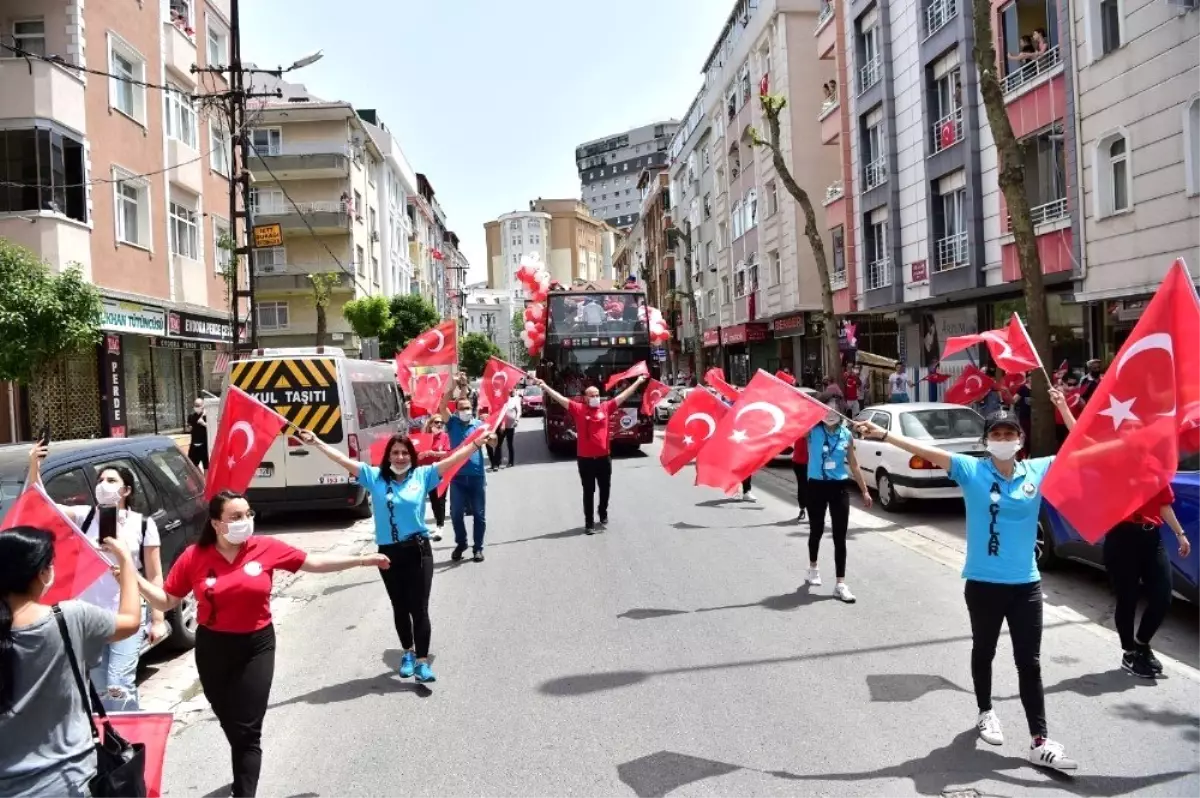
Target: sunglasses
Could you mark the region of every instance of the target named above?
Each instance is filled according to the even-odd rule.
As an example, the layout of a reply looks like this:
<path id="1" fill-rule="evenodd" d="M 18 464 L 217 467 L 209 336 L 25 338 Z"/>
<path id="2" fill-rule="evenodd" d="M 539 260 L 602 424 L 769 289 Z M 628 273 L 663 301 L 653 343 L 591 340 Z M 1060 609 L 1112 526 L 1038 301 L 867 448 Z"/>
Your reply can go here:
<path id="1" fill-rule="evenodd" d="M 439 427 L 444 426 L 444 422 L 440 421 L 433 421 L 431 426 Z"/>

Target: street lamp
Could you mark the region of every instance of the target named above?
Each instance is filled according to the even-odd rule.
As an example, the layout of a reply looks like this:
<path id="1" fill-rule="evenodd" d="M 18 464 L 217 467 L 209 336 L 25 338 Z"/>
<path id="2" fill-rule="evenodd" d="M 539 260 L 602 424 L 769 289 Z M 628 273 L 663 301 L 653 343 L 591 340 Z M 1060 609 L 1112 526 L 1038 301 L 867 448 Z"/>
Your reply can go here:
<path id="1" fill-rule="evenodd" d="M 312 65 L 323 58 L 323 53 L 320 49 L 316 51 L 304 56 L 297 60 L 290 66 L 280 71 L 286 73 Z"/>

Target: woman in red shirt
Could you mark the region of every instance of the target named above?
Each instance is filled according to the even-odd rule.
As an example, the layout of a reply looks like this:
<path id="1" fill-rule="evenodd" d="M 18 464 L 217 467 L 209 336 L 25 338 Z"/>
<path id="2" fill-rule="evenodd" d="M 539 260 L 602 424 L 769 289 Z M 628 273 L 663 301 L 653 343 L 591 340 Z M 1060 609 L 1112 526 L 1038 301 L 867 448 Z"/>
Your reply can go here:
<path id="1" fill-rule="evenodd" d="M 797 501 L 799 509 L 797 522 L 803 522 L 806 518 L 808 472 L 809 450 L 807 434 L 797 439 L 794 444 L 791 459 L 796 482 Z"/>
<path id="2" fill-rule="evenodd" d="M 275 570 L 326 573 L 357 567 L 387 568 L 391 562 L 382 553 L 353 556 L 311 555 L 280 540 L 254 536 L 254 515 L 245 497 L 224 490 L 209 501 L 208 518 L 197 543 L 188 546 L 173 565 L 161 588 L 138 574 L 139 589 L 152 608 L 165 612 L 174 609 L 190 592 L 196 596 L 199 625 L 196 636 L 195 659 L 202 688 L 231 746 L 233 766 L 232 797 L 255 796 L 261 765 L 261 731 L 273 679 L 275 656 L 275 635 L 270 609 L 272 578 Z"/>
<path id="3" fill-rule="evenodd" d="M 418 454 L 418 465 L 432 465 L 444 459 L 452 449 L 448 434 L 445 430 L 445 420 L 438 414 L 434 414 L 426 423 L 424 431 L 430 438 L 429 448 Z M 446 506 L 446 494 L 439 494 L 436 488 L 428 492 L 428 499 L 434 515 L 436 528 L 429 537 L 436 542 L 442 540 L 442 531 L 444 527 Z"/>

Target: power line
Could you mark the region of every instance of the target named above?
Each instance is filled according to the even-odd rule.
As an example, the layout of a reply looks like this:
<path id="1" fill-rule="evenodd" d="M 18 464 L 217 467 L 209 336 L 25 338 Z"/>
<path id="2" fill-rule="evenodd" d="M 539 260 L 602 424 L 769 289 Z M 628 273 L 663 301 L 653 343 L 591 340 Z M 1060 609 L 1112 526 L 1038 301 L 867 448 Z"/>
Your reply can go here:
<path id="1" fill-rule="evenodd" d="M 67 69 L 83 73 L 117 80 L 141 87 L 170 92 L 193 98 L 202 97 L 204 95 L 196 95 L 183 91 L 175 86 L 150 82 L 89 67 L 69 61 L 59 55 L 41 55 L 7 43 L 0 42 L 0 48 L 10 51 L 18 57 L 37 60 L 57 65 Z"/>

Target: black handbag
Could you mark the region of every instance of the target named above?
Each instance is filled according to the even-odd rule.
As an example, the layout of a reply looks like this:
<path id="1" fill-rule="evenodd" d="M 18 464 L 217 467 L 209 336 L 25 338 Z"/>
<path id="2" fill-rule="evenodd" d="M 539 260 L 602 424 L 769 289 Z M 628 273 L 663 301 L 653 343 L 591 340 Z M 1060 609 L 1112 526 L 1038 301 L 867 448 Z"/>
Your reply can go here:
<path id="1" fill-rule="evenodd" d="M 85 681 L 74 652 L 69 632 L 60 608 L 56 604 L 53 610 L 76 683 L 91 725 L 97 758 L 97 774 L 89 782 L 90 795 L 100 798 L 146 798 L 148 792 L 145 781 L 145 745 L 141 743 L 130 743 L 116 732 L 90 679 Z M 92 712 L 100 717 L 103 728 L 103 739 Z"/>

